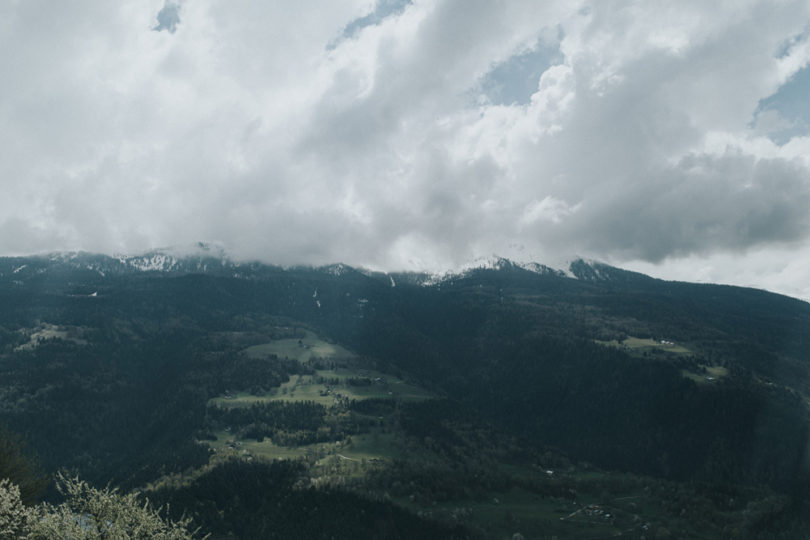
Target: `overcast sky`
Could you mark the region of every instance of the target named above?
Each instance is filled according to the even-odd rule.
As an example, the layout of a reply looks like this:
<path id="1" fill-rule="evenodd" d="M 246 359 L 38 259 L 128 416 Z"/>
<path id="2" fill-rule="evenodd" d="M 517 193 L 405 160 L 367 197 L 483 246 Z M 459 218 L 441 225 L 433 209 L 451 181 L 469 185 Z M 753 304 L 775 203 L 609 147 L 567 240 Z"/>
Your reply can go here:
<path id="1" fill-rule="evenodd" d="M 382 269 L 446 269 L 491 254 L 554 264 L 579 254 L 667 278 L 752 285 L 810 299 L 810 1 L 682 1 L 306 0 L 263 2 L 252 0 L 89 0 L 70 2 L 4 0 L 0 4 L 0 254 L 22 254 L 59 250 L 137 253 L 155 247 L 218 241 L 234 256 L 284 264 L 342 262 Z"/>

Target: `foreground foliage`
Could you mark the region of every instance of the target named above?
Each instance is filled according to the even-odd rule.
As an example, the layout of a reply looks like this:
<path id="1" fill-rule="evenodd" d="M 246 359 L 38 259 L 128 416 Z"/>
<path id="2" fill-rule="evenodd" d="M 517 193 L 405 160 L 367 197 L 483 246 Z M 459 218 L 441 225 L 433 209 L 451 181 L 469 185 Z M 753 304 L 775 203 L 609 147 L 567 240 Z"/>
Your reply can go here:
<path id="1" fill-rule="evenodd" d="M 0 425 L 0 479 L 6 479 L 16 485 L 23 503 L 30 504 L 43 492 L 48 482 L 47 477 L 39 468 L 36 462 L 26 455 L 20 437 Z"/>
<path id="2" fill-rule="evenodd" d="M 56 485 L 67 500 L 58 505 L 43 503 L 35 507 L 23 506 L 19 487 L 5 479 L 0 482 L 0 539 L 58 540 L 69 538 L 73 540 L 130 539 L 183 540 L 195 538 L 195 533 L 188 530 L 189 519 L 181 518 L 176 521 L 162 518 L 159 510 L 154 509 L 148 501 L 143 502 L 134 494 L 121 495 L 114 489 L 107 488 L 100 490 L 89 486 L 86 482 L 60 474 Z"/>

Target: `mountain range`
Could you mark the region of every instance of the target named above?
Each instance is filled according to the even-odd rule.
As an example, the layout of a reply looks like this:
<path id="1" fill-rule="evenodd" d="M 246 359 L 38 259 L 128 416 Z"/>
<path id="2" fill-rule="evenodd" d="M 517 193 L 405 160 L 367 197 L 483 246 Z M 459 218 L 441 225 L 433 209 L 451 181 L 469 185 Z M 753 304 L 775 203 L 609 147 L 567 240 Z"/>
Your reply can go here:
<path id="1" fill-rule="evenodd" d="M 192 251 L 161 250 L 126 258 L 76 252 L 0 259 L 0 422 L 24 436 L 45 472 L 66 468 L 95 483 L 135 489 L 190 515 L 214 536 L 248 538 L 307 532 L 312 537 L 363 537 L 364 519 L 378 524 L 367 537 L 404 537 L 421 527 L 426 537 L 538 537 L 585 538 L 621 535 L 636 538 L 650 530 L 680 538 L 742 537 L 769 538 L 805 532 L 810 474 L 810 303 L 764 291 L 728 286 L 664 281 L 597 262 L 576 259 L 562 269 L 493 257 L 442 274 L 378 272 L 339 264 L 317 267 L 287 267 L 232 261 L 219 248 L 201 245 Z M 309 506 L 338 510 L 349 495 L 360 513 L 339 532 Z M 272 498 L 259 478 L 278 486 Z M 247 473 L 259 483 L 233 484 Z M 293 500 L 299 511 L 277 512 Z"/>

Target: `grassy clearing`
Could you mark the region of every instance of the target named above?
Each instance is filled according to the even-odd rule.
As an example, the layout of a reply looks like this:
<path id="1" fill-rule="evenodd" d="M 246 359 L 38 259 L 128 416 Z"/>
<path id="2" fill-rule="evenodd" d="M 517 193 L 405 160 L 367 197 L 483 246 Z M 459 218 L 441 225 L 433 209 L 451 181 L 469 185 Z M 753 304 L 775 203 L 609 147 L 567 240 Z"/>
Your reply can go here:
<path id="1" fill-rule="evenodd" d="M 720 366 L 704 366 L 709 374 L 717 378 L 724 377 L 728 375 L 728 369 L 724 367 Z"/>
<path id="2" fill-rule="evenodd" d="M 293 338 L 280 339 L 270 342 L 249 347 L 244 350 L 245 354 L 253 358 L 262 358 L 273 355 L 283 358 L 293 359 L 303 363 L 314 358 L 335 359 L 350 358 L 354 356 L 350 351 L 338 345 L 329 343 L 321 339 L 315 334 L 308 330 L 304 330 L 305 336 L 299 339 Z"/>
<path id="3" fill-rule="evenodd" d="M 267 403 L 277 401 L 300 402 L 311 401 L 329 407 L 336 403 L 334 395 L 321 395 L 314 386 L 307 385 L 294 387 L 294 381 L 289 381 L 288 383 L 284 383 L 280 389 L 265 394 L 255 395 L 244 392 L 239 392 L 225 396 L 220 396 L 209 400 L 208 404 L 226 408 L 239 407 L 247 407 L 257 404 Z M 294 393 L 288 395 L 279 395 L 282 388 L 288 391 L 295 387 Z"/>
<path id="4" fill-rule="evenodd" d="M 253 440 L 247 440 L 241 441 L 241 448 L 247 455 L 269 459 L 293 459 L 305 456 L 307 452 L 307 446 L 293 447 L 284 447 L 276 445 L 266 438 L 264 441 L 260 442 Z"/>
<path id="5" fill-rule="evenodd" d="M 371 370 L 353 370 L 346 368 L 329 370 L 317 370 L 315 375 L 292 376 L 290 380 L 266 394 L 252 395 L 245 392 L 237 392 L 226 397 L 222 396 L 211 399 L 208 404 L 223 407 L 245 407 L 255 404 L 275 401 L 298 402 L 311 401 L 329 407 L 338 404 L 344 400 L 359 400 L 377 398 L 388 398 L 408 402 L 424 400 L 432 397 L 430 393 L 423 389 L 395 377 Z M 366 386 L 352 385 L 346 381 L 351 378 L 365 378 L 370 380 L 371 384 Z"/>
<path id="6" fill-rule="evenodd" d="M 228 393 L 210 400 L 208 405 L 224 408 L 248 407 L 257 404 L 275 402 L 313 402 L 328 408 L 327 417 L 350 415 L 346 406 L 350 400 L 382 399 L 409 402 L 430 399 L 434 397 L 429 392 L 398 377 L 378 371 L 361 367 L 359 361 L 346 349 L 319 339 L 310 331 L 301 340 L 288 338 L 249 347 L 244 351 L 255 358 L 264 358 L 270 354 L 297 360 L 303 363 L 316 359 L 310 366 L 329 366 L 329 369 L 316 369 L 314 374 L 291 375 L 288 381 L 262 395 L 253 395 L 244 391 Z M 206 441 L 215 452 L 212 461 L 236 457 L 242 459 L 293 459 L 306 458 L 311 465 L 311 472 L 316 482 L 329 482 L 342 478 L 363 478 L 370 469 L 380 466 L 380 461 L 405 457 L 396 436 L 389 425 L 386 431 L 372 426 L 370 432 L 348 436 L 344 440 L 292 447 L 277 446 L 268 437 L 261 441 L 238 438 L 232 431 L 215 431 L 216 441 Z"/>
<path id="7" fill-rule="evenodd" d="M 252 457 L 267 459 L 294 459 L 312 455 L 319 456 L 322 462 L 333 456 L 343 459 L 356 462 L 398 458 L 402 457 L 402 452 L 394 434 L 375 432 L 353 436 L 347 441 L 319 443 L 294 447 L 287 447 L 274 444 L 270 439 L 266 438 L 261 442 L 250 439 L 238 440 L 229 432 L 223 430 L 214 433 L 217 441 L 207 441 L 210 447 L 214 449 L 218 459 L 229 456 Z"/>
<path id="8" fill-rule="evenodd" d="M 38 327 L 28 330 L 29 337 L 29 341 L 15 348 L 14 351 L 33 350 L 42 342 L 51 339 L 56 339 L 70 341 L 79 345 L 84 345 L 88 342 L 81 338 L 82 329 L 75 327 L 63 327 L 54 325 L 47 323 L 41 323 Z"/>
<path id="9" fill-rule="evenodd" d="M 713 383 L 727 376 L 728 374 L 728 369 L 721 366 L 711 366 L 699 365 L 704 371 L 699 373 L 686 370 L 682 370 L 681 373 L 683 376 L 692 380 L 699 384 L 708 384 Z"/>
<path id="10" fill-rule="evenodd" d="M 345 398 L 357 400 L 375 398 L 390 398 L 406 401 L 417 401 L 432 397 L 428 392 L 399 378 L 376 371 L 352 366 L 355 356 L 350 351 L 338 345 L 326 342 L 309 330 L 303 330 L 304 336 L 300 338 L 287 338 L 249 347 L 243 351 L 249 356 L 256 358 L 262 358 L 270 355 L 297 360 L 302 363 L 315 359 L 319 359 L 343 362 L 343 365 L 330 369 L 317 370 L 314 376 L 295 376 L 278 388 L 261 396 L 254 396 L 244 393 L 238 393 L 232 398 L 216 397 L 211 403 L 221 406 L 242 406 L 269 401 L 312 401 L 329 407 Z M 369 385 L 353 385 L 348 383 L 346 379 L 369 379 L 373 383 Z"/>
<path id="11" fill-rule="evenodd" d="M 659 353 L 663 352 L 681 356 L 693 355 L 693 351 L 685 347 L 670 340 L 656 340 L 648 338 L 639 338 L 630 336 L 621 341 L 616 340 L 608 341 L 604 341 L 596 340 L 596 342 L 603 345 L 622 349 L 632 354 L 655 353 Z"/>
<path id="12" fill-rule="evenodd" d="M 267 395 L 268 399 L 272 401 L 314 401 L 329 406 L 343 399 L 358 400 L 377 398 L 390 398 L 405 401 L 414 401 L 428 399 L 432 396 L 423 389 L 405 382 L 400 379 L 377 372 L 366 370 L 317 370 L 316 375 L 295 377 Z M 373 382 L 368 385 L 351 385 L 346 379 L 353 378 L 366 378 Z"/>
<path id="13" fill-rule="evenodd" d="M 371 433 L 352 436 L 351 442 L 342 448 L 340 453 L 349 458 L 360 460 L 387 459 L 385 458 L 395 459 L 403 457 L 402 450 L 394 435 L 390 433 Z"/>
<path id="14" fill-rule="evenodd" d="M 303 336 L 299 338 L 284 338 L 246 348 L 244 353 L 253 358 L 265 358 L 270 355 L 291 359 L 304 363 L 317 358 L 342 364 L 332 369 L 318 369 L 314 375 L 294 376 L 287 382 L 265 394 L 255 396 L 242 391 L 214 398 L 208 404 L 222 407 L 243 407 L 258 403 L 277 401 L 295 402 L 310 401 L 329 407 L 345 400 L 358 400 L 376 398 L 390 398 L 405 401 L 417 401 L 432 397 L 428 392 L 399 378 L 376 371 L 354 366 L 355 356 L 348 350 L 338 345 L 326 342 L 309 330 L 303 330 Z M 350 384 L 349 379 L 368 379 L 372 383 L 366 385 Z"/>
<path id="15" fill-rule="evenodd" d="M 268 439 L 259 442 L 254 440 L 236 440 L 233 434 L 223 430 L 213 433 L 217 437 L 217 441 L 206 441 L 209 445 L 216 453 L 220 457 L 229 456 L 237 456 L 246 457 L 250 456 L 259 457 L 267 459 L 292 459 L 306 456 L 308 446 L 294 447 L 286 447 L 278 446 Z"/>

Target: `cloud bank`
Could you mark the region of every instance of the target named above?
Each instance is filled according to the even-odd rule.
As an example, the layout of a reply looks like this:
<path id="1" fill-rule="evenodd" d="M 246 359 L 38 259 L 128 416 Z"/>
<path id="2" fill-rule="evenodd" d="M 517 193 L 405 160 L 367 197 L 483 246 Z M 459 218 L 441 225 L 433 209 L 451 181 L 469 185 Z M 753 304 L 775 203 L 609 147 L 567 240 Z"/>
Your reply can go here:
<path id="1" fill-rule="evenodd" d="M 236 256 L 284 264 L 342 262 L 391 269 L 439 269 L 492 253 L 544 262 L 576 253 L 661 274 L 738 282 L 746 265 L 745 283 L 804 295 L 810 286 L 810 113 L 810 1 L 695 2 L 414 0 L 358 0 L 280 3 L 145 0 L 112 2 L 97 0 L 78 4 L 23 2 L 0 6 L 0 47 L 13 53 L 0 55 L 0 189 L 0 252 L 9 254 L 71 249 L 108 252 L 130 252 L 203 240 L 220 242 Z"/>

